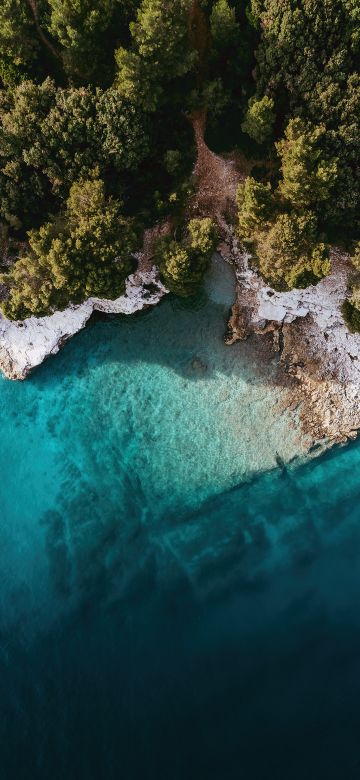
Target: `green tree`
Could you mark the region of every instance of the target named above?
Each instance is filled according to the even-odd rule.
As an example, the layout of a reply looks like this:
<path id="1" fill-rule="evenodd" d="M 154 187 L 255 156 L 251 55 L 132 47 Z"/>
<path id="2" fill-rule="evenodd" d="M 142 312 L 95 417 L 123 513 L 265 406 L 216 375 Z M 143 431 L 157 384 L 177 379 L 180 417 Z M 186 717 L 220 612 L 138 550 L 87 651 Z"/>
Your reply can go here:
<path id="1" fill-rule="evenodd" d="M 359 273 L 360 271 L 360 241 L 359 241 L 355 244 L 352 258 L 352 262 L 355 268 Z"/>
<path id="2" fill-rule="evenodd" d="M 282 181 L 280 181 L 279 190 L 282 196 L 291 203 L 294 208 L 299 209 L 314 207 L 329 198 L 331 190 L 336 181 L 338 166 L 338 160 L 334 158 L 327 160 L 319 144 L 325 133 L 325 128 L 321 126 L 313 127 L 297 117 L 289 121 L 285 134 L 285 138 L 275 145 L 281 160 Z"/>
<path id="3" fill-rule="evenodd" d="M 96 96 L 91 89 L 82 88 L 66 90 L 57 89 L 48 112 L 41 123 L 37 143 L 27 153 L 27 162 L 43 172 L 49 180 L 53 192 L 67 198 L 71 184 L 78 179 L 85 178 L 96 165 L 103 171 L 103 160 L 97 116 L 97 101 Z"/>
<path id="4" fill-rule="evenodd" d="M 76 182 L 71 188 L 65 213 L 56 219 L 29 233 L 30 252 L 17 261 L 9 273 L 2 276 L 2 281 L 9 289 L 8 299 L 1 304 L 5 315 L 13 319 L 24 318 L 32 314 L 43 316 L 57 309 L 64 309 L 70 302 L 79 303 L 91 296 L 115 298 L 124 292 L 124 281 L 131 268 L 130 256 L 136 245 L 136 237 L 131 221 L 123 217 L 120 203 L 106 197 L 104 183 L 99 179 Z"/>
<path id="5" fill-rule="evenodd" d="M 44 83 L 39 86 L 30 81 L 25 81 L 10 93 L 0 93 L 0 214 L 11 226 L 30 228 L 44 212 L 52 204 L 49 183 L 34 161 L 37 157 L 41 158 L 43 154 L 42 145 L 41 126 L 49 111 L 55 97 L 55 84 L 48 78 Z"/>
<path id="6" fill-rule="evenodd" d="M 359 279 L 360 267 L 360 240 L 354 246 L 353 253 L 351 259 L 356 273 L 350 284 L 351 296 L 343 302 L 342 310 L 344 318 L 351 332 L 360 332 L 360 283 Z"/>
<path id="7" fill-rule="evenodd" d="M 188 30 L 188 17 L 191 0 L 173 0 L 165 3 L 161 0 L 142 0 L 135 22 L 131 23 L 132 48 L 130 50 L 120 47 L 116 52 L 117 73 L 116 85 L 122 95 L 130 101 L 140 103 L 146 110 L 154 111 L 164 93 L 165 85 L 171 81 L 185 76 L 192 68 L 196 56 L 190 46 Z"/>
<path id="8" fill-rule="evenodd" d="M 2 0 L 0 7 L 0 77 L 5 85 L 13 85 L 21 81 L 31 71 L 38 54 L 38 43 L 34 26 L 34 21 L 28 4 L 22 0 Z"/>
<path id="9" fill-rule="evenodd" d="M 256 97 L 252 97 L 249 102 L 244 122 L 241 129 L 258 143 L 263 144 L 271 135 L 275 119 L 274 106 L 274 100 L 265 94 L 262 99 L 256 99 Z"/>
<path id="10" fill-rule="evenodd" d="M 150 128 L 148 118 L 145 113 L 141 111 L 132 103 L 125 99 L 116 88 L 110 88 L 102 92 L 98 89 L 97 96 L 97 121 L 99 129 L 97 142 L 101 144 L 104 159 L 111 162 L 117 172 L 125 171 L 135 171 L 141 163 L 150 153 Z"/>
<path id="11" fill-rule="evenodd" d="M 265 0 L 251 0 L 246 9 L 246 12 L 249 17 L 254 25 L 260 25 L 261 15 L 264 10 Z"/>
<path id="12" fill-rule="evenodd" d="M 227 0 L 216 0 L 212 8 L 210 18 L 210 27 L 213 45 L 216 50 L 220 51 L 227 47 L 232 46 L 238 39 L 240 28 L 236 18 L 235 8 L 232 8 Z"/>
<path id="13" fill-rule="evenodd" d="M 29 228 L 37 224 L 39 218 L 59 207 L 69 194 L 70 185 L 81 178 L 86 178 L 96 166 L 101 176 L 106 176 L 114 182 L 113 189 L 120 193 L 123 185 L 123 174 L 135 171 L 149 152 L 149 130 L 145 115 L 122 98 L 116 89 L 94 91 L 90 88 L 66 89 L 56 88 L 54 82 L 48 79 L 39 85 L 26 80 L 10 93 L 0 95 L 0 214 L 10 225 Z"/>
<path id="14" fill-rule="evenodd" d="M 118 0 L 47 0 L 50 8 L 50 18 L 49 29 L 54 38 L 61 44 L 64 66 L 67 73 L 78 78 L 82 82 L 95 81 L 101 83 L 104 77 L 104 65 L 106 50 L 106 41 L 103 36 L 108 30 L 113 19 Z"/>
<path id="15" fill-rule="evenodd" d="M 360 81 L 358 71 L 359 45 L 360 39 L 358 5 L 357 0 L 304 0 L 300 3 L 289 0 L 251 0 L 260 23 L 261 37 L 257 53 L 257 100 L 267 93 L 274 99 L 278 128 L 294 116 L 300 117 L 312 125 L 326 128 L 320 144 L 324 152 L 326 161 L 341 159 L 336 180 L 326 200 L 320 202 L 319 213 L 330 224 L 351 234 L 358 223 L 360 200 L 360 178 L 358 174 L 356 161 L 360 154 Z"/>
<path id="16" fill-rule="evenodd" d="M 211 257 L 216 248 L 217 242 L 217 235 L 214 223 L 209 217 L 202 219 L 194 219 L 189 222 L 186 229 L 179 240 L 171 239 L 161 239 L 157 247 L 157 259 L 161 272 L 163 280 L 168 289 L 180 296 L 185 297 L 193 295 L 199 287 L 210 262 Z"/>
<path id="17" fill-rule="evenodd" d="M 256 252 L 258 259 L 260 272 L 272 285 L 281 289 L 306 286 L 315 283 L 328 274 L 330 269 L 328 248 L 324 243 L 318 240 L 316 215 L 312 212 L 308 211 L 302 214 L 280 214 L 267 232 L 258 234 L 256 244 Z"/>
<path id="18" fill-rule="evenodd" d="M 238 209 L 238 228 L 241 239 L 248 241 L 253 241 L 259 231 L 264 230 L 269 223 L 273 216 L 274 210 L 274 202 L 270 183 L 265 185 L 257 181 L 251 177 L 247 177 L 244 183 L 239 186 L 236 197 Z"/>

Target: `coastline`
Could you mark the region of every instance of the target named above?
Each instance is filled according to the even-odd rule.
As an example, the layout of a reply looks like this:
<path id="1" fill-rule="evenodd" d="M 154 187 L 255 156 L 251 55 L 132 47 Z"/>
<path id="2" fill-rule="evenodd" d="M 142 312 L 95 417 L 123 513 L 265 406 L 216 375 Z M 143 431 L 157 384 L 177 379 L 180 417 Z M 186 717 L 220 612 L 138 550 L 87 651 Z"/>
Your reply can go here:
<path id="1" fill-rule="evenodd" d="M 139 270 L 129 276 L 126 281 L 125 294 L 114 300 L 105 300 L 97 298 L 91 298 L 79 305 L 71 305 L 64 310 L 41 318 L 31 317 L 23 321 L 14 322 L 0 316 L 0 369 L 7 379 L 24 380 L 31 372 L 51 355 L 55 355 L 68 340 L 85 327 L 90 318 L 95 311 L 111 314 L 121 314 L 130 315 L 155 305 L 168 293 L 161 281 L 156 266 L 148 270 Z"/>
<path id="2" fill-rule="evenodd" d="M 227 260 L 234 263 L 237 282 L 237 297 L 231 313 L 226 341 L 228 345 L 252 336 L 261 337 L 269 350 L 279 355 L 278 383 L 286 389 L 286 408 L 298 408 L 300 422 L 304 433 L 312 437 L 312 447 L 326 446 L 356 438 L 360 423 L 360 334 L 349 332 L 341 311 L 341 304 L 348 295 L 348 278 L 351 268 L 349 257 L 337 247 L 331 250 L 331 272 L 315 286 L 283 292 L 274 291 L 249 264 L 251 256 L 243 250 L 235 236 L 229 231 L 227 244 L 222 249 Z"/>
<path id="3" fill-rule="evenodd" d="M 360 427 L 360 334 L 350 334 L 341 313 L 341 304 L 347 295 L 347 281 L 350 270 L 350 261 L 346 254 L 337 248 L 331 250 L 331 273 L 315 286 L 287 292 L 278 292 L 270 288 L 249 263 L 251 256 L 243 248 L 232 230 L 221 220 L 225 241 L 218 247 L 222 259 L 234 267 L 236 282 L 236 299 L 231 311 L 225 342 L 228 346 L 249 338 L 257 338 L 259 345 L 259 361 L 265 361 L 275 355 L 279 358 L 276 381 L 281 391 L 279 409 L 297 411 L 301 433 L 307 437 L 310 452 L 321 452 L 336 443 L 342 443 L 355 438 Z M 22 322 L 13 322 L 0 317 L 0 369 L 7 378 L 23 380 L 50 355 L 55 355 L 71 337 L 84 328 L 95 311 L 111 314 L 132 314 L 156 305 L 167 293 L 156 267 L 140 263 L 140 269 L 127 278 L 125 294 L 114 301 L 91 298 L 83 303 L 42 318 L 31 317 Z"/>

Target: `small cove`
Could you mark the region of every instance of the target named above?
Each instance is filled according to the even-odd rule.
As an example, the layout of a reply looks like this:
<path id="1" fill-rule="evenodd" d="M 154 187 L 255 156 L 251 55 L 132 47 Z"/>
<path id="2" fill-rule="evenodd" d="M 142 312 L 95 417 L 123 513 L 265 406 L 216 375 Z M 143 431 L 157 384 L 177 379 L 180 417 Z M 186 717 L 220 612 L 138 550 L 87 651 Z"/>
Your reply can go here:
<path id="1" fill-rule="evenodd" d="M 216 261 L 199 302 L 191 307 L 170 298 L 143 316 L 95 322 L 23 383 L 0 382 L 1 462 L 0 598 L 1 680 L 0 729 L 4 778 L 116 778 L 189 777 L 262 778 L 268 766 L 277 778 L 356 778 L 359 768 L 355 737 L 360 629 L 358 614 L 360 533 L 358 523 L 360 446 L 356 443 L 301 466 L 278 470 L 275 459 L 291 460 L 301 449 L 294 418 L 277 412 L 280 391 L 272 383 L 276 362 L 260 369 L 251 343 L 225 347 L 222 340 L 233 295 L 232 270 Z M 294 735 L 308 747 L 302 753 Z M 280 750 L 284 733 L 287 753 Z"/>

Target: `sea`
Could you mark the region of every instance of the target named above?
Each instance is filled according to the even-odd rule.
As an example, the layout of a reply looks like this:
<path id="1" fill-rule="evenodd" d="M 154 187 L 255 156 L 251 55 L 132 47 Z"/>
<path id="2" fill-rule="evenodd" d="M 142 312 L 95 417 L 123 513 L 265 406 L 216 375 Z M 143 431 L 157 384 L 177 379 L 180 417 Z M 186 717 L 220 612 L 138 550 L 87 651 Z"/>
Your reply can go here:
<path id="1" fill-rule="evenodd" d="M 284 408 L 284 391 L 279 383 L 276 355 L 264 356 L 254 341 L 225 346 L 223 338 L 235 288 L 232 270 L 216 257 L 201 293 L 191 302 L 168 296 L 158 307 L 136 316 L 93 319 L 87 328 L 21 383 L 0 378 L 0 780 L 359 780 L 360 772 L 360 441 L 336 448 L 317 458 L 306 458 L 307 442 L 294 412 Z"/>

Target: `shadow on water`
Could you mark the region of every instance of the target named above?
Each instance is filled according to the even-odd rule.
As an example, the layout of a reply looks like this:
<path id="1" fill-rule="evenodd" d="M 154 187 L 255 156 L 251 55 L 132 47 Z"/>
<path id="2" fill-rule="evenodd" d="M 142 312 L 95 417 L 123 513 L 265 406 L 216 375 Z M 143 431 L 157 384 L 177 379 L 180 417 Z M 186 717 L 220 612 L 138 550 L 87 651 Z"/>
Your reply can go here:
<path id="1" fill-rule="evenodd" d="M 71 342 L 60 355 L 36 371 L 30 383 L 13 389 L 16 399 L 26 399 L 29 429 L 40 416 L 45 439 L 63 448 L 44 451 L 56 459 L 56 503 L 42 510 L 38 530 L 41 541 L 38 566 L 46 559 L 46 612 L 39 623 L 29 597 L 32 585 L 17 576 L 30 553 L 25 535 L 38 526 L 34 515 L 20 536 L 27 507 L 11 514 L 18 556 L 4 575 L 0 606 L 0 777 L 9 780 L 158 780 L 305 780 L 358 780 L 360 767 L 358 699 L 360 695 L 360 559 L 359 486 L 360 442 L 335 450 L 308 464 L 278 468 L 212 497 L 193 508 L 179 498 L 169 510 L 157 513 L 157 497 L 149 497 L 131 459 L 122 459 L 123 449 L 132 448 L 136 423 L 124 406 L 120 435 L 112 438 L 113 404 L 98 418 L 107 436 L 105 449 L 96 436 L 99 398 L 113 390 L 102 386 L 105 374 L 99 373 L 99 387 L 85 410 L 91 373 L 104 363 L 125 366 L 130 362 L 164 364 L 181 375 L 188 370 L 195 333 L 201 335 L 193 355 L 207 363 L 207 373 L 196 373 L 197 380 L 211 372 L 225 371 L 237 382 L 237 354 L 252 354 L 249 345 L 234 346 L 232 356 L 212 362 L 225 320 L 225 306 L 211 302 L 189 314 L 168 299 L 157 309 L 133 320 L 97 322 Z M 15 443 L 22 425 L 20 409 L 15 409 L 11 433 Z M 94 423 L 83 435 L 78 422 L 87 412 Z M 41 418 L 43 401 L 54 403 L 54 415 Z M 84 381 L 80 398 L 70 396 L 80 377 Z"/>
<path id="2" fill-rule="evenodd" d="M 304 576 L 320 563 L 329 550 L 336 548 L 339 559 L 344 558 L 349 565 L 356 565 L 359 546 L 360 530 L 358 526 L 360 487 L 354 475 L 354 465 L 360 461 L 360 448 L 357 442 L 347 448 L 329 453 L 318 461 L 280 471 L 266 473 L 234 489 L 208 499 L 194 512 L 188 510 L 153 520 L 148 514 L 144 522 L 145 499 L 129 484 L 123 491 L 125 503 L 119 506 L 112 495 L 98 495 L 95 486 L 86 483 L 74 493 L 64 485 L 58 499 L 57 509 L 45 512 L 41 522 L 46 530 L 45 539 L 51 587 L 61 615 L 111 610 L 115 603 L 141 602 L 148 591 L 161 594 L 182 591 L 195 606 L 225 601 L 238 591 L 246 596 L 267 591 L 276 572 L 290 572 L 290 576 Z M 335 473 L 338 480 L 338 491 L 333 484 Z"/>
<path id="3" fill-rule="evenodd" d="M 269 474 L 207 503 L 180 529 L 162 529 L 157 539 L 138 526 L 130 539 L 121 537 L 112 508 L 100 518 L 95 514 L 94 525 L 78 532 L 83 536 L 78 551 L 71 552 L 78 568 L 75 592 L 66 587 L 61 597 L 71 600 L 71 610 L 59 615 L 51 629 L 28 644 L 18 643 L 12 634 L 1 647 L 0 720 L 2 763 L 5 780 L 55 778 L 93 779 L 200 778 L 303 780 L 355 780 L 359 775 L 358 723 L 360 630 L 359 608 L 360 568 L 359 486 L 353 472 L 360 458 L 359 447 L 355 445 L 288 473 Z M 58 549 L 63 529 L 58 516 L 46 517 L 50 546 Z M 335 473 L 340 477 L 338 491 L 328 492 Z M 52 563 L 54 582 L 58 579 L 58 563 Z M 74 507 L 74 523 L 79 517 L 79 506 Z M 93 538 L 99 520 L 102 526 Z"/>
<path id="4" fill-rule="evenodd" d="M 215 370 L 233 376 L 235 380 L 243 374 L 243 363 L 247 356 L 254 369 L 254 349 L 249 348 L 249 343 L 237 343 L 226 349 L 223 342 L 230 309 L 209 301 L 198 306 L 193 302 L 183 305 L 174 299 L 165 299 L 154 309 L 127 317 L 123 315 L 100 317 L 94 316 L 84 330 L 74 336 L 62 349 L 60 354 L 48 358 L 46 362 L 32 372 L 31 381 L 39 388 L 50 381 L 61 383 L 73 373 L 82 374 L 91 367 L 95 331 L 97 362 L 102 365 L 109 363 L 127 364 L 140 362 L 165 366 L 183 376 L 196 381 L 211 378 Z M 222 360 L 205 360 L 208 355 L 208 344 L 216 345 L 217 349 L 224 352 Z M 192 367 L 192 361 L 197 358 L 204 360 L 202 371 Z M 257 373 L 261 378 L 261 366 Z M 265 369 L 266 381 L 268 374 Z"/>
<path id="5" fill-rule="evenodd" d="M 61 383 L 75 370 L 77 374 L 85 372 L 92 366 L 92 357 L 95 347 L 97 365 L 109 363 L 116 364 L 147 363 L 165 366 L 190 380 L 209 379 L 216 371 L 233 377 L 235 382 L 241 376 L 247 359 L 255 375 L 255 346 L 243 343 L 224 349 L 224 339 L 231 307 L 235 299 L 235 278 L 233 268 L 222 260 L 220 256 L 215 255 L 203 287 L 193 298 L 185 299 L 170 295 L 163 299 L 157 306 L 130 316 L 122 315 L 112 316 L 94 313 L 86 328 L 67 343 L 59 355 L 51 357 L 41 366 L 33 372 L 31 379 L 39 388 L 50 380 Z M 269 368 L 264 366 L 264 381 L 269 381 Z M 262 376 L 261 361 L 257 361 L 259 382 Z"/>

